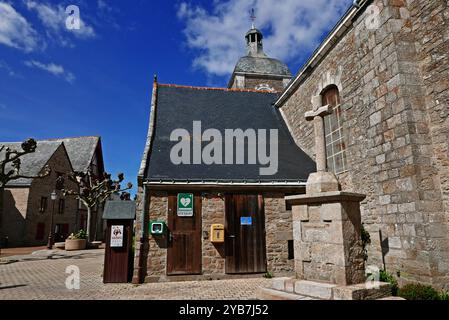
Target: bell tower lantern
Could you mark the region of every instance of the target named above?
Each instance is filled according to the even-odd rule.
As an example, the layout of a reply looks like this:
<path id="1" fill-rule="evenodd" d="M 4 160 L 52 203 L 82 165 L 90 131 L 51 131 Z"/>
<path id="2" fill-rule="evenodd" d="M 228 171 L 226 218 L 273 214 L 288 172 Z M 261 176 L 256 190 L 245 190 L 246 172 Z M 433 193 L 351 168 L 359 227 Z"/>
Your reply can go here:
<path id="1" fill-rule="evenodd" d="M 253 9 L 251 17 L 253 21 L 251 28 L 245 35 L 247 50 L 247 55 L 239 59 L 232 74 L 227 88 L 246 89 L 251 89 L 269 91 L 282 91 L 287 85 L 291 79 L 292 75 L 287 65 L 280 61 L 269 57 L 264 53 L 263 42 L 263 35 L 261 31 L 254 26 L 254 22 L 255 18 Z"/>

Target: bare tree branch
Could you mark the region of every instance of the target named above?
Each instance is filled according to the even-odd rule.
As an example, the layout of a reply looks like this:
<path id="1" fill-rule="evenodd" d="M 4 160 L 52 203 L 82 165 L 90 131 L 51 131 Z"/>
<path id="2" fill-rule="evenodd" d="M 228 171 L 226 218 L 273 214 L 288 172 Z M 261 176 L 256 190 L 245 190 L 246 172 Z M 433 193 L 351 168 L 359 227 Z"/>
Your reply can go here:
<path id="1" fill-rule="evenodd" d="M 84 204 L 88 210 L 88 218 L 87 216 L 88 226 L 87 230 L 89 241 L 90 240 L 89 232 L 90 234 L 91 209 L 103 203 L 113 194 L 123 192 L 132 188 L 133 184 L 129 183 L 127 184 L 127 188 L 121 188 L 120 183 L 124 180 L 124 176 L 121 172 L 117 177 L 117 180 L 112 180 L 110 174 L 104 173 L 101 181 L 93 177 L 91 171 L 87 171 L 86 173 L 82 172 L 74 172 L 67 175 L 69 180 L 73 182 L 78 186 L 77 190 L 72 190 L 64 189 L 63 191 L 64 195 L 74 196 Z"/>

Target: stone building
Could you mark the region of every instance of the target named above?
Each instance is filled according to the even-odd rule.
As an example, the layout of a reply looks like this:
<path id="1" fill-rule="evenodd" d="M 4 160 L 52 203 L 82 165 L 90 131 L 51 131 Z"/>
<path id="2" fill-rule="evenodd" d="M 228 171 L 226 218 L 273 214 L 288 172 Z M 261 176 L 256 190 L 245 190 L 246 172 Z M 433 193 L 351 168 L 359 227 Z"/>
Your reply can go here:
<path id="1" fill-rule="evenodd" d="M 275 95 L 273 106 L 267 97 L 266 104 L 279 119 L 278 126 L 287 128 L 299 148 L 314 160 L 314 136 L 312 124 L 304 118 L 305 113 L 318 106 L 331 105 L 332 113 L 325 118 L 327 167 L 337 175 L 343 190 L 367 194 L 362 204 L 362 221 L 371 237 L 368 264 L 384 268 L 398 276 L 404 282 L 417 281 L 448 289 L 449 279 L 449 61 L 449 3 L 445 0 L 357 0 L 349 9 L 291 81 L 287 67 L 279 62 L 271 63 L 263 53 L 261 32 L 253 28 L 247 33 L 248 55 L 239 61 L 231 77 L 227 90 L 154 86 L 149 133 L 139 178 L 139 217 L 137 230 L 144 231 L 153 215 L 165 220 L 176 203 L 170 192 L 201 190 L 198 205 L 202 207 L 202 233 L 213 223 L 224 223 L 227 202 L 220 195 L 236 192 L 246 192 L 246 180 L 230 181 L 234 189 L 227 189 L 222 181 L 207 181 L 210 166 L 201 168 L 202 175 L 182 176 L 182 183 L 176 179 L 177 169 L 173 167 L 160 176 L 157 167 L 170 161 L 168 156 L 161 158 L 161 152 L 167 152 L 170 140 L 166 133 L 158 146 L 158 133 L 167 123 L 158 124 L 160 113 L 169 108 L 163 93 L 173 89 L 169 96 L 184 98 L 184 104 L 172 105 L 173 121 L 178 121 L 178 112 L 192 120 L 207 119 L 209 128 L 232 119 L 241 125 L 240 116 L 250 124 L 259 118 L 258 107 L 250 97 Z M 258 188 L 251 194 L 263 194 L 265 211 L 266 245 L 268 271 L 290 271 L 294 265 L 289 260 L 286 239 L 290 239 L 291 215 L 282 197 L 292 191 L 299 193 L 299 185 L 292 190 L 274 189 L 265 194 Z M 140 247 L 136 250 L 135 281 L 166 276 L 167 257 L 164 246 L 142 231 Z M 201 242 L 202 262 L 207 274 L 226 272 L 226 262 L 222 253 L 207 240 L 204 233 Z M 219 92 L 228 99 L 234 95 L 233 104 L 244 103 L 245 107 L 235 111 L 238 115 L 222 110 L 229 104 L 206 95 Z M 289 158 L 289 163 L 304 175 L 311 170 L 303 155 Z M 198 111 L 209 115 L 197 115 L 188 103 L 207 102 L 212 108 Z M 281 180 L 301 180 L 306 176 L 288 175 Z M 248 89 L 264 89 L 274 93 L 253 93 Z M 185 172 L 195 173 L 194 166 Z M 244 177 L 247 173 L 234 170 Z M 275 179 L 269 183 L 280 183 Z M 226 234 L 234 235 L 227 229 Z"/>
<path id="2" fill-rule="evenodd" d="M 49 233 L 51 214 L 54 218 L 55 234 L 56 241 L 65 239 L 71 233 L 84 227 L 86 219 L 83 215 L 83 210 L 77 200 L 73 197 L 65 197 L 57 190 L 58 199 L 53 203 L 50 195 L 55 189 L 57 177 L 74 171 L 83 171 L 90 167 L 96 172 L 104 172 L 104 167 L 102 158 L 101 141 L 99 137 L 80 137 L 76 138 L 45 140 L 37 141 L 37 148 L 35 152 L 26 155 L 21 158 L 22 162 L 20 174 L 28 176 L 37 176 L 47 164 L 52 170 L 49 176 L 39 179 L 20 179 L 9 182 L 4 190 L 2 226 L 0 238 L 4 242 L 7 237 L 7 246 L 26 246 L 43 245 L 47 243 Z M 65 178 L 65 186 L 73 190 L 78 186 Z M 20 143 L 0 143 L 15 149 L 20 149 Z"/>
<path id="3" fill-rule="evenodd" d="M 66 138 L 56 140 L 59 141 L 64 142 L 72 164 L 74 171 L 83 172 L 91 171 L 93 178 L 100 178 L 105 171 L 102 147 L 101 138 L 97 136 L 84 136 L 86 137 Z M 92 212 L 92 219 L 97 222 L 92 224 L 92 230 L 90 230 L 91 234 L 95 234 L 97 240 L 102 240 L 104 236 L 104 231 L 106 227 L 105 223 L 102 218 L 102 208 L 95 208 Z M 87 226 L 87 210 L 83 204 L 79 203 L 78 208 L 78 212 L 77 227 L 84 230 Z"/>
<path id="4" fill-rule="evenodd" d="M 336 173 L 344 190 L 359 192 L 368 195 L 362 204 L 362 220 L 371 236 L 368 264 L 376 265 L 398 275 L 402 281 L 419 281 L 448 289 L 449 281 L 449 109 L 449 8 L 446 0 L 375 0 L 357 2 L 345 15 L 276 101 L 275 107 L 280 110 L 297 143 L 309 156 L 313 157 L 313 126 L 304 119 L 305 112 L 312 109 L 312 100 L 319 98 L 322 105 L 332 105 L 333 113 L 325 118 L 327 167 Z"/>
<path id="5" fill-rule="evenodd" d="M 9 246 L 22 246 L 45 245 L 48 240 L 51 216 L 53 213 L 56 238 L 65 237 L 75 229 L 77 214 L 77 203 L 75 199 L 64 198 L 61 193 L 57 192 L 58 198 L 53 202 L 50 195 L 55 189 L 57 176 L 73 170 L 66 148 L 62 142 L 52 141 L 38 141 L 36 152 L 22 156 L 21 174 L 29 176 L 35 176 L 42 172 L 46 164 L 52 168 L 50 175 L 41 179 L 20 179 L 9 182 L 6 187 L 3 194 L 3 203 L 2 232 L 1 239 Z M 20 149 L 20 143 L 6 144 L 12 148 Z M 77 185 L 71 183 L 72 188 Z"/>
<path id="6" fill-rule="evenodd" d="M 308 174 L 313 171 L 315 166 L 312 160 L 296 146 L 280 114 L 272 105 L 277 95 L 271 92 L 242 89 L 207 88 L 160 84 L 154 81 L 150 123 L 147 142 L 138 179 L 137 239 L 140 236 L 140 243 L 136 244 L 136 253 L 134 282 L 151 281 L 167 281 L 183 279 L 209 279 L 269 272 L 281 275 L 293 273 L 293 245 L 291 211 L 286 206 L 284 197 L 289 194 L 303 193 Z M 278 136 L 277 146 L 279 151 L 275 173 L 268 175 L 261 174 L 268 164 L 263 161 L 247 161 L 235 165 L 228 162 L 228 142 L 218 142 L 212 156 L 214 164 L 210 164 L 205 156 L 208 143 L 212 138 L 204 138 L 209 134 L 213 134 L 213 141 L 226 136 L 226 130 L 244 130 L 248 136 L 239 144 L 232 146 L 230 159 L 234 161 L 241 146 L 246 154 L 256 143 L 249 131 L 257 132 L 259 149 L 264 138 L 259 130 L 275 131 Z M 169 230 L 162 235 L 146 234 L 153 222 L 164 222 Z M 212 241 L 212 224 L 220 224 L 225 228 L 224 239 L 219 243 Z M 178 163 L 176 145 L 184 141 L 193 152 L 182 150 L 188 153 L 182 163 Z M 185 216 L 180 210 L 180 195 L 193 205 L 189 216 Z M 177 131 L 180 135 L 173 138 Z M 199 152 L 194 148 L 203 148 Z"/>

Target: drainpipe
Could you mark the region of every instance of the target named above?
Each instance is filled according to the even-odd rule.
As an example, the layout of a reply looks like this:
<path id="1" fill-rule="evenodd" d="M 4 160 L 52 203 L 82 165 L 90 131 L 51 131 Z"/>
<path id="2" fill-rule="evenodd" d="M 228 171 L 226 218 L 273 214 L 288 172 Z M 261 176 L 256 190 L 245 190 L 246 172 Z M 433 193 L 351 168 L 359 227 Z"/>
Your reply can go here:
<path id="1" fill-rule="evenodd" d="M 148 242 L 148 238 L 147 229 L 145 224 L 146 220 L 146 215 L 148 211 L 148 207 L 149 203 L 147 186 L 143 183 L 143 195 L 142 202 L 143 200 L 141 219 L 140 223 L 141 223 L 140 237 L 139 244 L 139 254 L 137 270 L 137 276 L 133 278 L 132 282 L 136 284 L 144 282 L 146 274 L 146 265 L 147 255 L 145 251 L 146 246 Z"/>

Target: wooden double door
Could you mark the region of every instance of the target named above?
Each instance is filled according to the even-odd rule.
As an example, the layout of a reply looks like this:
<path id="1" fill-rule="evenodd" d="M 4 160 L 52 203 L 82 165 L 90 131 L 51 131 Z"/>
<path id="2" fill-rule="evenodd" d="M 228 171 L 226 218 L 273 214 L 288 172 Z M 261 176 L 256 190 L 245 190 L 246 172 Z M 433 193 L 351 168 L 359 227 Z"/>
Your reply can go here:
<path id="1" fill-rule="evenodd" d="M 264 202 L 262 195 L 238 194 L 226 194 L 225 199 L 225 243 L 217 246 L 224 246 L 225 258 L 225 272 L 229 274 L 262 273 L 266 272 L 266 252 Z M 201 194 L 194 194 L 193 217 L 177 216 L 177 193 L 168 196 L 168 226 L 167 275 L 176 275 L 202 274 L 202 202 Z M 209 239 L 204 239 L 203 241 L 209 241 Z"/>
<path id="2" fill-rule="evenodd" d="M 226 273 L 232 274 L 247 273 L 266 273 L 266 263 L 265 220 L 263 195 L 234 194 L 230 194 L 225 197 L 226 218 L 225 231 Z"/>

